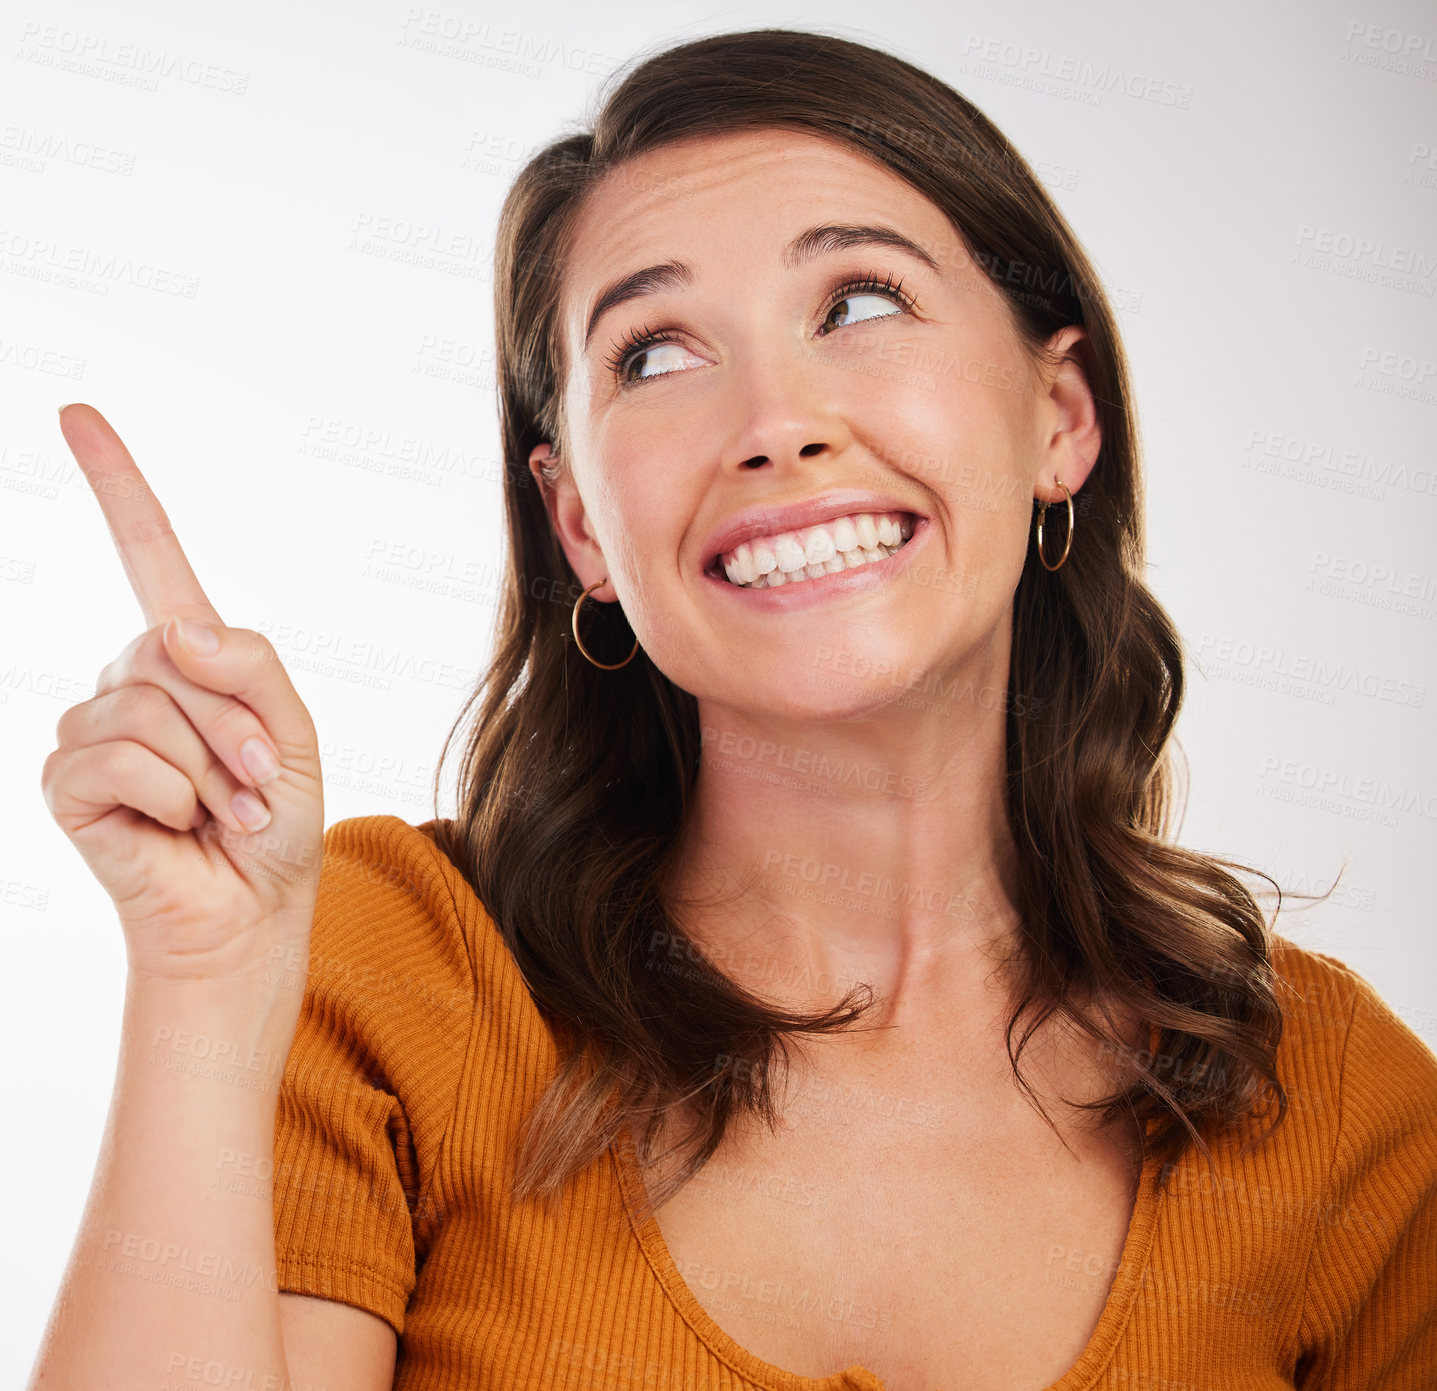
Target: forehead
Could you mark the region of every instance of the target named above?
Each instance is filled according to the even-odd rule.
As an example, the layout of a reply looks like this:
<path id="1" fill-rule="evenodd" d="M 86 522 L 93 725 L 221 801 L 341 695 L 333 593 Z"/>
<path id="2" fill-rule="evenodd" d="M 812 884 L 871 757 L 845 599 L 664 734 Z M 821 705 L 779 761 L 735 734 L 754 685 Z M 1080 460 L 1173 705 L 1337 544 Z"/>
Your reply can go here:
<path id="1" fill-rule="evenodd" d="M 901 230 L 936 258 L 945 271 L 964 272 L 973 264 L 947 217 L 937 205 L 882 164 L 839 142 L 800 131 L 765 129 L 681 139 L 640 155 L 609 171 L 588 193 L 570 238 L 559 310 L 570 362 L 576 361 L 589 311 L 606 283 L 637 268 L 673 259 L 690 264 L 702 275 L 704 261 L 737 255 L 755 269 L 781 269 L 781 249 L 795 233 L 816 222 L 879 223 Z"/>

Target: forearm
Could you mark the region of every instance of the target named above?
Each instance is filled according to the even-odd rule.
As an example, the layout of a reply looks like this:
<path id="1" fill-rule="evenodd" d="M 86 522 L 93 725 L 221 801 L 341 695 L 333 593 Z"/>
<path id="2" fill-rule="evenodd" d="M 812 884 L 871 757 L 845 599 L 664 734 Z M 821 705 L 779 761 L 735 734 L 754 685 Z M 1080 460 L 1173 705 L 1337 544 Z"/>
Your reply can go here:
<path id="1" fill-rule="evenodd" d="M 164 1385 L 234 1385 L 250 1391 L 279 1391 L 288 1385 L 275 1274 L 272 1161 L 278 1088 L 299 1016 L 299 991 L 262 983 L 154 981 L 129 979 L 113 1098 L 84 1216 L 32 1374 L 31 1391 L 88 1391 L 101 1385 L 120 1391 L 159 1391 Z"/>

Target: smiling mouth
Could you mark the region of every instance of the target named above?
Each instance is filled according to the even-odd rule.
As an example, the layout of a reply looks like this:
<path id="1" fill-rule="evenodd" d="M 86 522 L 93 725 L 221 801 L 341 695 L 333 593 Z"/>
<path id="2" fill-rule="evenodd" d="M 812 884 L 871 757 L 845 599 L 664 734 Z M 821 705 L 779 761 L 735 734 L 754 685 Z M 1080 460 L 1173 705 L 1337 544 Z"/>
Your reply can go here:
<path id="1" fill-rule="evenodd" d="M 724 579 L 738 588 L 762 589 L 803 582 L 882 561 L 908 543 L 919 520 L 914 514 L 898 511 L 878 513 L 853 513 L 802 529 L 753 538 L 714 558 L 706 573 Z"/>

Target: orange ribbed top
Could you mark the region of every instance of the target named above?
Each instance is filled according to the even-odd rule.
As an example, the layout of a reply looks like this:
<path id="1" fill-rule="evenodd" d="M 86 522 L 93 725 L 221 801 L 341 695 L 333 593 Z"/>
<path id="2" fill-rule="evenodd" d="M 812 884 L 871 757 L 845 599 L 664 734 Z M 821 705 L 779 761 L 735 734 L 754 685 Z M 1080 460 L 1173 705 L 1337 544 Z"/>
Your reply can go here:
<path id="1" fill-rule="evenodd" d="M 434 820 L 415 826 L 389 814 L 342 819 L 327 830 L 304 1006 L 284 1078 L 276 1123 L 274 1204 L 279 1288 L 354 1304 L 387 1319 L 400 1335 L 396 1391 L 528 1391 L 532 1388 L 631 1388 L 635 1391 L 882 1391 L 879 1377 L 860 1366 L 817 1379 L 765 1364 L 723 1333 L 683 1281 L 652 1217 L 640 1227 L 631 1215 L 642 1185 L 628 1136 L 572 1182 L 552 1219 L 535 1203 L 512 1212 L 506 1197 L 518 1127 L 557 1067 L 557 1049 L 501 936 L 468 884 L 433 842 Z M 1157 1196 L 1155 1163 L 1146 1163 L 1115 1283 L 1087 1349 L 1051 1391 L 1437 1391 L 1437 1056 L 1362 977 L 1337 960 L 1279 938 L 1276 961 L 1289 1011 L 1277 1063 L 1293 1104 L 1277 1133 L 1245 1158 L 1235 1152 L 1267 1122 L 1212 1147 L 1216 1169 L 1189 1153 Z"/>

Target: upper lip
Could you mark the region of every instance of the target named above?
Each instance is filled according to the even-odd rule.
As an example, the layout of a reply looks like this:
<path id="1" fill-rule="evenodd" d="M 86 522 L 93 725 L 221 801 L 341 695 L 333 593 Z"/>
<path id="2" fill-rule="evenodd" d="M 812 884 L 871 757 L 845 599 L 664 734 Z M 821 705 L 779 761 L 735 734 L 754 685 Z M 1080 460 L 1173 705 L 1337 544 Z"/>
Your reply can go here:
<path id="1" fill-rule="evenodd" d="M 891 496 L 864 491 L 839 491 L 829 492 L 788 505 L 765 505 L 746 508 L 729 518 L 710 534 L 704 550 L 704 569 L 712 569 L 720 556 L 755 536 L 767 536 L 801 529 L 848 515 L 866 513 L 906 512 L 916 518 L 925 516 Z"/>

